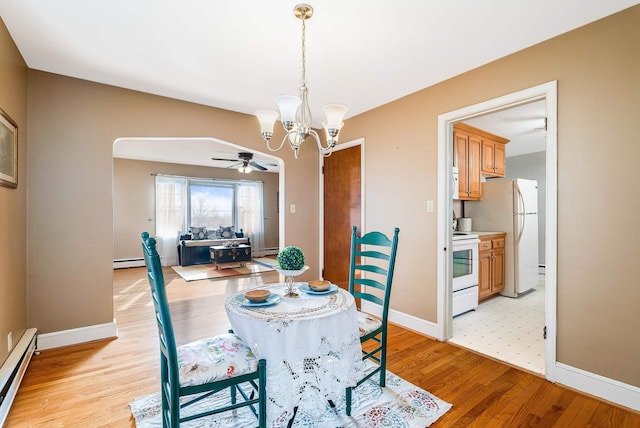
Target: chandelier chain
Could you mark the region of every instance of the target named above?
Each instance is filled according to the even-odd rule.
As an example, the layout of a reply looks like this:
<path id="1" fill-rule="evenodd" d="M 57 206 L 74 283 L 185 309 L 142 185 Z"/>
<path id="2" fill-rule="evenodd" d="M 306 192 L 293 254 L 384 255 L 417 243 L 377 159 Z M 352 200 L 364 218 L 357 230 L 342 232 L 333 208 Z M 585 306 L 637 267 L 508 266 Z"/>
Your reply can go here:
<path id="1" fill-rule="evenodd" d="M 306 19 L 304 17 L 300 20 L 302 20 L 302 73 L 301 84 L 302 86 L 306 86 L 306 27 L 305 23 Z"/>

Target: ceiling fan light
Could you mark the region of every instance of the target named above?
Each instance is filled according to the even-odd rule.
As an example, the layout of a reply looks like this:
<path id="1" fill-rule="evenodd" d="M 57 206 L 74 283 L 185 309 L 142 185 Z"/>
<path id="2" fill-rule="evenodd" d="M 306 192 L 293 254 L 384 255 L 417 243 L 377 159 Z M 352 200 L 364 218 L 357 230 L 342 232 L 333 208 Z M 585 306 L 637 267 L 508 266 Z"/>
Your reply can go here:
<path id="1" fill-rule="evenodd" d="M 348 110 L 345 106 L 337 104 L 329 104 L 322 107 L 326 117 L 327 128 L 339 130 L 342 126 L 344 117 Z"/>

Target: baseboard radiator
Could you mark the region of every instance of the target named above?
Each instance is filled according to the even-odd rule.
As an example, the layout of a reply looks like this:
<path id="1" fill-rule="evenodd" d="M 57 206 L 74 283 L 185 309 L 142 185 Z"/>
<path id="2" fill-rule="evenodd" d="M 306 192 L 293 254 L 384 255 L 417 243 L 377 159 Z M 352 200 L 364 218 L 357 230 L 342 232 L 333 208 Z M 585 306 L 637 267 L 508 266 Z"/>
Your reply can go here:
<path id="1" fill-rule="evenodd" d="M 264 254 L 267 255 L 277 255 L 279 252 L 279 247 L 273 247 L 269 248 L 265 248 L 265 250 Z"/>
<path id="2" fill-rule="evenodd" d="M 36 347 L 36 335 L 37 329 L 33 328 L 26 330 L 14 348 L 13 348 L 5 362 L 0 367 L 0 427 L 2 427 L 8 415 L 10 408 L 17 393 L 19 386 Z"/>
<path id="3" fill-rule="evenodd" d="M 143 258 L 131 258 L 127 259 L 114 259 L 113 262 L 113 269 L 117 269 L 135 267 L 140 267 L 145 266 L 145 263 Z"/>

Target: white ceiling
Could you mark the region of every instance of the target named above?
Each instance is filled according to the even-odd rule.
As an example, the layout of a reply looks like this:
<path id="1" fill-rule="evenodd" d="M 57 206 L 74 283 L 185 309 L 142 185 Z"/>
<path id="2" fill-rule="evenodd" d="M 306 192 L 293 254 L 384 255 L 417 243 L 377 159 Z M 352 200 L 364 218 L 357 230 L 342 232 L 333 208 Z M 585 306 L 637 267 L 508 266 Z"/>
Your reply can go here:
<path id="1" fill-rule="evenodd" d="M 545 151 L 546 147 L 546 134 L 545 125 L 546 109 L 544 100 L 537 101 L 486 114 L 469 119 L 464 120 L 465 123 L 510 140 L 506 147 L 506 156 L 509 157 L 531 153 Z"/>
<path id="2" fill-rule="evenodd" d="M 296 0 L 121 0 L 99 1 L 73 0 L 1 0 L 0 15 L 30 68 L 117 86 L 249 114 L 263 108 L 275 109 L 274 97 L 283 94 L 296 94 L 301 72 L 301 22 L 292 15 Z M 312 4 L 315 13 L 307 23 L 307 78 L 314 123 L 317 128 L 322 120 L 321 105 L 340 102 L 349 108 L 347 118 L 367 111 L 444 80 L 636 4 L 639 0 L 467 0 L 445 1 L 405 0 L 323 0 Z M 256 139 L 259 132 L 256 120 Z"/>

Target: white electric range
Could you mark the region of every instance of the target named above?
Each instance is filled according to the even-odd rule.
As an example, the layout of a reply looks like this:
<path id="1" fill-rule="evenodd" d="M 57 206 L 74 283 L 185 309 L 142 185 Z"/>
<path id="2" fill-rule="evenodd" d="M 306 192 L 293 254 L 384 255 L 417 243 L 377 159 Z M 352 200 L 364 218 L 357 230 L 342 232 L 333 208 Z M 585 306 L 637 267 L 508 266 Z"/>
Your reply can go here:
<path id="1" fill-rule="evenodd" d="M 478 306 L 478 245 L 480 241 L 477 234 L 470 232 L 462 232 L 454 231 L 452 238 L 453 259 L 452 280 L 452 289 L 453 293 L 452 310 L 452 316 L 456 316 L 474 309 Z"/>

